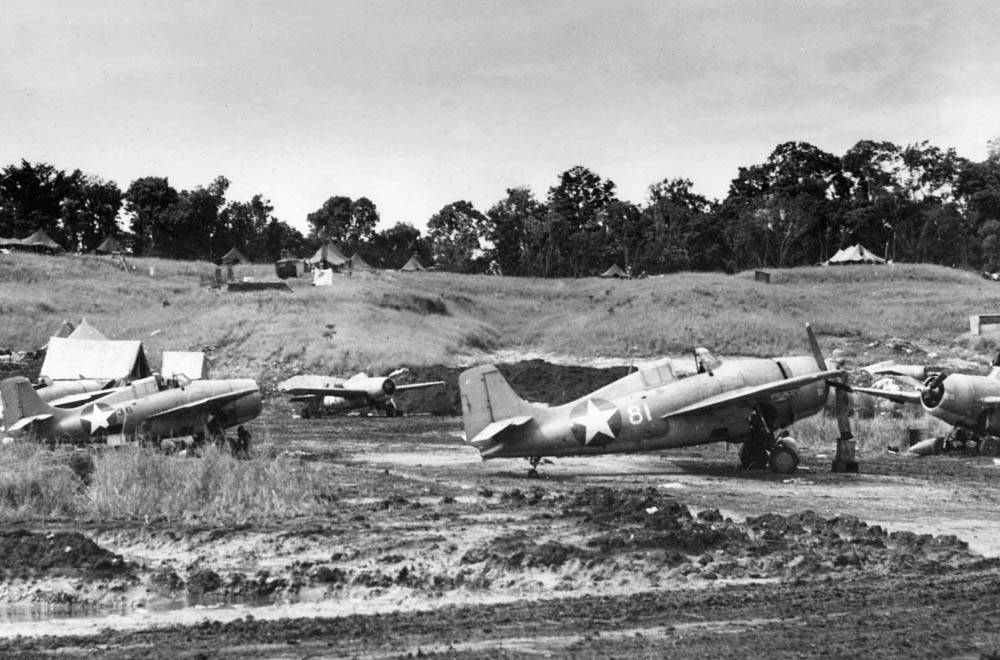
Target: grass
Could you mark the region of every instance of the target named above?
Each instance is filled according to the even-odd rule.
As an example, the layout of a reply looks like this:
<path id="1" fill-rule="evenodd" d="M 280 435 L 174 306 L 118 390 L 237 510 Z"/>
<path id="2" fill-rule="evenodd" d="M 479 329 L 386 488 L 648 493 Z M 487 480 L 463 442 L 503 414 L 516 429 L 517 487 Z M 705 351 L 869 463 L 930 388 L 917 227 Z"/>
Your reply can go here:
<path id="1" fill-rule="evenodd" d="M 998 291 L 997 285 L 966 271 L 918 265 L 801 268 L 773 271 L 771 285 L 754 282 L 753 274 L 683 273 L 640 280 L 544 279 L 391 272 L 337 278 L 335 286 L 315 289 L 304 279 L 290 281 L 292 291 L 230 294 L 200 287 L 200 279 L 215 272 L 212 264 L 133 258 L 137 270 L 129 275 L 99 256 L 0 255 L 0 346 L 24 350 L 40 346 L 65 317 L 77 322 L 82 316 L 113 338 L 141 338 L 155 366 L 163 349 L 207 351 L 214 376 L 255 376 L 266 386 L 293 373 L 315 371 L 323 373 L 385 372 L 402 365 L 454 363 L 459 357 L 506 349 L 584 356 L 648 357 L 689 352 L 694 346 L 706 346 L 721 355 L 760 356 L 806 352 L 803 324 L 811 321 L 825 349 L 846 348 L 849 354 L 864 345 L 896 336 L 923 345 L 986 353 L 994 344 L 967 334 L 969 313 L 994 311 L 988 302 Z M 274 279 L 271 265 L 236 266 L 236 276 Z"/>
<path id="2" fill-rule="evenodd" d="M 239 460 L 210 446 L 197 459 L 165 455 L 151 450 L 132 448 L 122 451 L 107 450 L 89 453 L 60 449 L 54 452 L 35 444 L 12 444 L 0 448 L 0 520 L 13 521 L 26 519 L 70 517 L 140 522 L 167 521 L 193 525 L 235 525 L 284 519 L 325 510 L 323 502 L 328 487 L 319 467 L 284 456 L 259 456 L 249 460 Z"/>

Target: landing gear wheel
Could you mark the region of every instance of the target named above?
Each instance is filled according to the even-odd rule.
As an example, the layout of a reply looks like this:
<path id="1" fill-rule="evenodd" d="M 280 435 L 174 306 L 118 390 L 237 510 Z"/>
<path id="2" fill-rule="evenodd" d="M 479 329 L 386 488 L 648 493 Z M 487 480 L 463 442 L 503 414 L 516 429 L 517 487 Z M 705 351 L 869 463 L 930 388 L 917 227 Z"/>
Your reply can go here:
<path id="1" fill-rule="evenodd" d="M 771 452 L 769 458 L 769 465 L 771 470 L 778 474 L 792 474 L 797 468 L 800 461 L 799 453 L 795 449 L 790 446 L 779 444 Z"/>
<path id="2" fill-rule="evenodd" d="M 533 456 L 528 458 L 531 465 L 531 467 L 528 471 L 528 477 L 538 477 L 537 466 L 541 462 L 542 458 L 541 456 Z"/>
<path id="3" fill-rule="evenodd" d="M 1000 455 L 1000 441 L 998 438 L 991 436 L 985 436 L 980 439 L 979 446 L 979 455 L 994 457 Z"/>

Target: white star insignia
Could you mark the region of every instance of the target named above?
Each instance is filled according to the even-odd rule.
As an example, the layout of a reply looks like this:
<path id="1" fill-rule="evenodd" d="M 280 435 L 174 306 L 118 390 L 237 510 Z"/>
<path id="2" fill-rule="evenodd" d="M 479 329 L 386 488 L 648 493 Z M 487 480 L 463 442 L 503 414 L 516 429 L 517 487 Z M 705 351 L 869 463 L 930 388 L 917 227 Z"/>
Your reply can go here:
<path id="1" fill-rule="evenodd" d="M 616 411 L 614 408 L 602 410 L 596 406 L 592 400 L 588 399 L 586 413 L 576 421 L 585 427 L 585 431 L 584 444 L 589 445 L 594 438 L 599 434 L 603 434 L 610 438 L 615 437 L 609 423 Z"/>
<path id="2" fill-rule="evenodd" d="M 99 404 L 94 404 L 92 411 L 83 417 L 90 423 L 90 433 L 92 434 L 101 428 L 109 429 L 109 418 L 113 416 L 114 410 L 109 408 L 103 411 Z"/>

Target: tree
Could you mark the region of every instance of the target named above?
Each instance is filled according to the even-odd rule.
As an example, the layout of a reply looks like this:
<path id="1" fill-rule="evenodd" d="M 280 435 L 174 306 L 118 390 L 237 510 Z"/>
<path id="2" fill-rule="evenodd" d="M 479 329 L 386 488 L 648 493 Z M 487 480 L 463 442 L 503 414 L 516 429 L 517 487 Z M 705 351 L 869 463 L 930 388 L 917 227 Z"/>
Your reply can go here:
<path id="1" fill-rule="evenodd" d="M 66 194 L 60 206 L 64 245 L 68 250 L 93 251 L 106 237 L 117 235 L 119 231 L 117 218 L 123 202 L 123 194 L 116 183 L 105 181 L 97 177 L 85 175 L 79 170 L 75 170 L 67 179 Z"/>
<path id="2" fill-rule="evenodd" d="M 601 212 L 611 201 L 616 201 L 615 192 L 616 185 L 610 179 L 606 180 L 585 167 L 576 166 L 560 174 L 558 185 L 549 189 L 548 200 L 548 212 L 545 223 L 547 228 L 545 266 L 545 275 L 561 274 L 578 276 L 597 273 L 604 255 L 603 242 L 605 236 Z"/>
<path id="3" fill-rule="evenodd" d="M 339 244 L 349 252 L 355 251 L 361 243 L 368 241 L 374 236 L 374 230 L 380 218 L 375 204 L 368 198 L 362 197 L 355 201 L 345 196 L 335 196 L 329 198 L 320 209 L 306 216 L 311 229 L 311 235 L 323 241 L 333 241 Z"/>
<path id="4" fill-rule="evenodd" d="M 496 263 L 502 273 L 507 275 L 524 274 L 532 274 L 534 259 L 532 254 L 536 246 L 530 238 L 532 224 L 543 223 L 546 210 L 546 206 L 536 199 L 529 187 L 507 188 L 507 197 L 493 205 L 486 215 L 487 220 L 484 232 L 486 240 L 492 243 L 491 257 Z"/>
<path id="5" fill-rule="evenodd" d="M 62 212 L 62 203 L 66 197 L 70 183 L 65 173 L 46 163 L 32 164 L 23 159 L 20 165 L 7 165 L 0 174 L 0 235 L 22 238 L 41 228 L 59 242 L 63 238 L 60 223 Z"/>
<path id="6" fill-rule="evenodd" d="M 400 222 L 374 235 L 368 247 L 372 258 L 385 268 L 400 268 L 415 253 L 425 265 L 430 264 L 432 260 L 432 249 L 430 241 L 421 235 L 420 231 L 408 223 Z"/>
<path id="7" fill-rule="evenodd" d="M 179 198 L 179 193 L 169 185 L 167 177 L 143 177 L 132 182 L 125 193 L 125 211 L 132 216 L 130 227 L 134 237 L 133 252 L 138 255 L 150 255 L 157 256 L 161 253 L 158 240 L 166 230 L 170 210 Z"/>
<path id="8" fill-rule="evenodd" d="M 472 272 L 478 267 L 481 255 L 480 241 L 486 225 L 486 219 L 470 202 L 462 200 L 445 206 L 428 221 L 428 229 L 435 260 L 440 266 L 448 270 L 465 273 Z"/>

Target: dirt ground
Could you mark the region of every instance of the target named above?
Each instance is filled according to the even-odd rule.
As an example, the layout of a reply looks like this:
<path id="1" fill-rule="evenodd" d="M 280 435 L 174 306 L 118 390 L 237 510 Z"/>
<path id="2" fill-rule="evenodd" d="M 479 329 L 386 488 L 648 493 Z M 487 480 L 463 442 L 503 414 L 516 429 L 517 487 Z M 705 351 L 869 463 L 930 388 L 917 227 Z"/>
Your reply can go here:
<path id="1" fill-rule="evenodd" d="M 282 450 L 329 471 L 331 486 L 327 513 L 267 527 L 189 529 L 165 524 L 133 525 L 42 520 L 0 533 L 0 658 L 128 658 L 665 657 L 703 658 L 760 657 L 1000 658 L 1000 467 L 990 458 L 945 456 L 921 459 L 885 454 L 866 456 L 859 475 L 832 474 L 829 455 L 808 452 L 795 476 L 735 472 L 736 452 L 717 445 L 660 454 L 561 459 L 540 466 L 541 477 L 528 479 L 526 460 L 483 461 L 462 441 L 459 417 L 292 419 L 286 406 L 273 406 L 251 427 L 256 438 L 271 436 Z M 558 385 L 568 399 L 601 375 L 577 375 Z M 527 366 L 522 379 L 538 381 L 538 370 Z"/>

